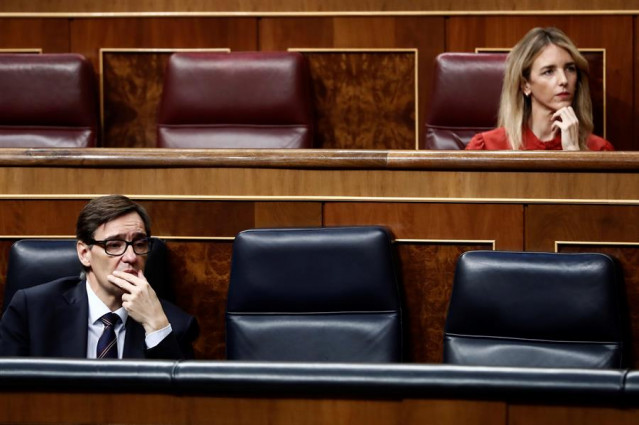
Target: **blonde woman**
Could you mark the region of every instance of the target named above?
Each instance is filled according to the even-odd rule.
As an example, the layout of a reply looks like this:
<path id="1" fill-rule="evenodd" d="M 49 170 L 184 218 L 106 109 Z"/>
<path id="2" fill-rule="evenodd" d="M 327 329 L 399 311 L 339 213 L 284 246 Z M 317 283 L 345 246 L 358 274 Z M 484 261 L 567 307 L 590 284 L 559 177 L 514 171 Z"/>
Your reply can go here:
<path id="1" fill-rule="evenodd" d="M 465 148 L 476 150 L 588 150 L 600 151 L 614 150 L 613 146 L 606 140 L 593 134 L 592 106 L 588 82 L 588 63 L 568 37 L 558 28 L 534 28 L 519 41 L 508 56 L 501 97 L 497 129 L 475 135 Z"/>

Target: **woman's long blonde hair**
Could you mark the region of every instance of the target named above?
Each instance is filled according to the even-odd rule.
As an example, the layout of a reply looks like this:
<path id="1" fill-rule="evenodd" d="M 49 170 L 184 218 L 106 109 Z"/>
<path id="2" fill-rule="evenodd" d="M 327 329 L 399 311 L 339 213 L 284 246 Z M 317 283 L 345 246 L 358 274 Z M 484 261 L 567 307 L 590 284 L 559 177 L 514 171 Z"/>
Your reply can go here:
<path id="1" fill-rule="evenodd" d="M 530 73 L 533 62 L 547 45 L 553 44 L 568 51 L 575 63 L 577 70 L 577 81 L 572 106 L 579 122 L 579 145 L 582 150 L 587 150 L 587 138 L 593 131 L 592 105 L 589 88 L 588 69 L 588 62 L 579 52 L 574 44 L 561 30 L 551 27 L 546 28 L 535 28 L 529 31 L 514 47 L 507 57 L 505 74 L 503 83 L 498 120 L 498 125 L 505 128 L 508 137 L 513 150 L 520 150 L 523 144 L 522 135 L 522 129 L 529 121 L 531 113 L 531 98 L 525 96 L 522 90 L 522 86 L 530 77 Z"/>

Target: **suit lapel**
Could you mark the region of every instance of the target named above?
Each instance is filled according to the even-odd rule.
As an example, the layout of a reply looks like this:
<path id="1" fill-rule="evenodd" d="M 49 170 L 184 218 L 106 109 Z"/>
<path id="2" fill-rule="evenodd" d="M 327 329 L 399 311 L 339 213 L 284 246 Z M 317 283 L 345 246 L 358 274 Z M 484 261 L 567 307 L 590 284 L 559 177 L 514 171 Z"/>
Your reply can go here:
<path id="1" fill-rule="evenodd" d="M 51 337 L 59 339 L 50 345 L 56 348 L 53 357 L 86 358 L 87 352 L 88 317 L 88 300 L 85 280 L 81 280 L 79 283 L 62 294 L 63 300 L 57 305 L 55 317 L 64 322 L 63 326 L 58 326 L 58 332 L 52 333 Z M 126 322 L 126 333 L 123 358 L 145 358 L 145 336 L 144 327 L 129 317 Z"/>
<path id="2" fill-rule="evenodd" d="M 86 358 L 88 325 L 88 298 L 87 298 L 85 281 L 81 280 L 78 284 L 66 291 L 63 295 L 64 301 L 59 304 L 59 309 L 57 316 L 65 321 L 64 326 L 60 326 L 60 330 L 59 334 L 60 340 L 57 345 L 60 357 L 82 357 Z"/>

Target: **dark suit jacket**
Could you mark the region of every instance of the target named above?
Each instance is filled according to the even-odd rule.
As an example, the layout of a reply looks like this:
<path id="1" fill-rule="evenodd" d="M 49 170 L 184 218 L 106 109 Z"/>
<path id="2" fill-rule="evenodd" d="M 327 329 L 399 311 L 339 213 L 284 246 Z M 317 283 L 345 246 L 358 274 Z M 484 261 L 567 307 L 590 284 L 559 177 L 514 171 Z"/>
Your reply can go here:
<path id="1" fill-rule="evenodd" d="M 15 293 L 0 322 L 0 356 L 62 357 L 67 358 L 86 358 L 88 324 L 88 300 L 85 287 L 85 281 L 75 277 L 67 277 L 44 284 L 21 290 Z M 172 332 L 158 346 L 146 351 L 144 327 L 130 318 L 126 321 L 126 335 L 123 358 L 189 359 L 194 357 L 192 343 L 198 335 L 199 329 L 195 318 L 168 302 L 161 300 L 162 306 L 172 327 Z"/>

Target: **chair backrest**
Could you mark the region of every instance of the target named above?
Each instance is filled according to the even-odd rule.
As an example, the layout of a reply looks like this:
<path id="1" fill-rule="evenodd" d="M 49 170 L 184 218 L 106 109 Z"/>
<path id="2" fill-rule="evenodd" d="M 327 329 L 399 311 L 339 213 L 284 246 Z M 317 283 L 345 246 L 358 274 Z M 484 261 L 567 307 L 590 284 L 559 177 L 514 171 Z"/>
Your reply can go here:
<path id="1" fill-rule="evenodd" d="M 231 360 L 278 361 L 395 362 L 402 359 L 401 305 L 389 233 L 382 227 L 330 227 L 324 228 L 276 229 L 260 229 L 244 231 L 237 235 L 234 244 L 226 316 L 226 338 L 227 357 Z"/>
<path id="2" fill-rule="evenodd" d="M 444 343 L 444 363 L 465 365 L 542 367 L 621 368 L 627 361 L 624 354 L 626 337 L 625 310 L 621 286 L 621 278 L 614 259 L 604 254 L 590 253 L 577 254 L 481 251 L 471 251 L 463 254 L 458 260 L 445 328 Z"/>
<path id="3" fill-rule="evenodd" d="M 466 145 L 476 133 L 490 130 L 496 127 L 505 66 L 506 54 L 496 53 L 442 53 L 436 59 L 430 110 L 426 125 L 426 149 L 464 149 Z"/>
<path id="4" fill-rule="evenodd" d="M 15 242 L 10 248 L 5 286 L 3 306 L 3 312 L 15 294 L 18 290 L 44 283 L 66 276 L 79 276 L 83 268 L 78 258 L 75 239 L 23 239 Z M 167 248 L 162 240 L 153 237 L 152 250 L 148 256 L 145 271 L 146 278 L 152 285 L 159 297 L 169 300 L 173 299 L 172 288 L 168 271 Z"/>
<path id="5" fill-rule="evenodd" d="M 169 148 L 311 148 L 313 141 L 313 119 L 310 90 L 310 78 L 307 63 L 299 52 L 261 52 L 203 53 L 174 53 L 169 60 L 165 76 L 163 92 L 158 115 L 158 146 Z"/>
<path id="6" fill-rule="evenodd" d="M 83 56 L 76 54 L 0 54 L 0 147 L 66 147 L 90 147 L 96 145 L 97 129 L 97 101 L 94 72 L 91 65 Z"/>

